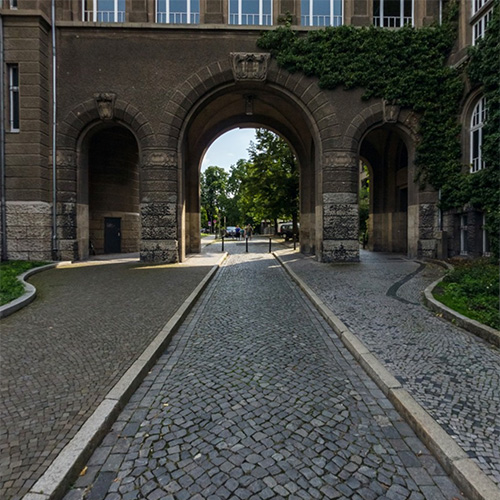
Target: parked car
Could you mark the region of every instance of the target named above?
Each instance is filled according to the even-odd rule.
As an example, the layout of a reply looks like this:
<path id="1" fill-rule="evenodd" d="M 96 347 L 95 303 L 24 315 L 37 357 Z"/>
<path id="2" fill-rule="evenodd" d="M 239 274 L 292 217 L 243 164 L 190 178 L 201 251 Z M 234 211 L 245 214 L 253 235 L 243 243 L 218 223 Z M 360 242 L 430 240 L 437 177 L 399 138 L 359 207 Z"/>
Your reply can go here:
<path id="1" fill-rule="evenodd" d="M 234 238 L 236 234 L 236 227 L 234 226 L 227 226 L 225 232 L 225 237 L 230 237 Z"/>
<path id="2" fill-rule="evenodd" d="M 280 232 L 281 236 L 285 238 L 285 241 L 290 241 L 288 240 L 293 239 L 293 224 L 283 224 L 280 229 Z M 297 224 L 297 231 L 299 230 L 300 224 Z M 297 240 L 299 239 L 299 235 L 297 232 L 296 236 Z"/>

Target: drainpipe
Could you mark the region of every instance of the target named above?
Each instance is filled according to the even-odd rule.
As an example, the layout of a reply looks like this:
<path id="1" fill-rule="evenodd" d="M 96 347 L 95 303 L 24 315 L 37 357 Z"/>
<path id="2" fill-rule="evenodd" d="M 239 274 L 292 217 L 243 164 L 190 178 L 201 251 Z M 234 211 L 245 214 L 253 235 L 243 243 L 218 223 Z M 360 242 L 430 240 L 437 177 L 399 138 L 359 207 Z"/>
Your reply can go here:
<path id="1" fill-rule="evenodd" d="M 7 260 L 7 237 L 6 214 L 6 183 L 5 148 L 5 105 L 4 100 L 5 96 L 4 89 L 4 44 L 3 21 L 2 15 L 0 15 L 0 171 L 1 201 L 0 213 L 1 221 L 1 260 L 3 261 Z"/>
<path id="2" fill-rule="evenodd" d="M 56 48 L 56 27 L 55 4 L 55 0 L 52 0 L 51 12 L 52 34 L 52 109 L 53 113 L 52 132 L 52 177 L 53 181 L 52 186 L 52 260 L 59 260 L 58 250 L 57 229 L 57 202 L 56 153 L 57 115 L 57 101 L 56 78 L 57 67 Z"/>

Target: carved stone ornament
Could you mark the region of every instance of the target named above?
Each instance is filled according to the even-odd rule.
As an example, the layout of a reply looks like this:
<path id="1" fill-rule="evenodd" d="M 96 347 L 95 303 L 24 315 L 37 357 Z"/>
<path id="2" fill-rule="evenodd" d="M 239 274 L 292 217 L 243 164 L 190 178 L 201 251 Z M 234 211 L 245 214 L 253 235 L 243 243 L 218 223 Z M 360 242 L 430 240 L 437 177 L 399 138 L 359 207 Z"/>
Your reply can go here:
<path id="1" fill-rule="evenodd" d="M 384 121 L 388 123 L 393 123 L 397 122 L 399 116 L 400 110 L 400 106 L 398 105 L 393 104 L 387 101 L 384 101 Z"/>
<path id="2" fill-rule="evenodd" d="M 338 151 L 336 152 L 328 152 L 323 154 L 322 164 L 324 168 L 349 167 L 354 164 L 356 160 L 356 156 L 354 153 L 347 151 Z"/>
<path id="3" fill-rule="evenodd" d="M 245 81 L 249 80 L 258 81 L 265 81 L 267 77 L 268 63 L 270 57 L 269 53 L 236 53 L 230 53 L 232 65 L 233 75 L 236 81 Z"/>
<path id="4" fill-rule="evenodd" d="M 100 119 L 104 121 L 108 121 L 113 119 L 114 113 L 114 106 L 116 94 L 112 93 L 94 93 L 94 98 L 99 115 Z"/>
<path id="5" fill-rule="evenodd" d="M 177 168 L 177 155 L 175 152 L 161 151 L 146 151 L 143 155 L 143 159 L 142 163 L 143 167 L 156 168 Z"/>
<path id="6" fill-rule="evenodd" d="M 58 150 L 56 154 L 56 162 L 57 166 L 62 167 L 72 167 L 76 166 L 76 155 L 74 151 L 66 150 Z"/>

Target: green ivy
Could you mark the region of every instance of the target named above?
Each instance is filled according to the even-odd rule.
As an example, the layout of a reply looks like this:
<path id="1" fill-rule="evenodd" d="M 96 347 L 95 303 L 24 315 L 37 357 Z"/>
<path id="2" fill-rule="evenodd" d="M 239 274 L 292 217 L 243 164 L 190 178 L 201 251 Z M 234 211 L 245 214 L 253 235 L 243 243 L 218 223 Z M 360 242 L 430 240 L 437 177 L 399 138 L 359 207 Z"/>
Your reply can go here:
<path id="1" fill-rule="evenodd" d="M 474 174 L 467 176 L 463 189 L 466 199 L 474 206 L 484 211 L 486 215 L 486 226 L 489 234 L 492 253 L 498 258 L 499 252 L 499 244 L 498 233 L 500 226 L 500 69 L 500 0 L 496 0 L 494 4 L 493 16 L 489 23 L 485 36 L 476 46 L 471 48 L 469 52 L 470 57 L 467 71 L 472 84 L 483 89 L 481 94 L 485 96 L 488 111 L 486 121 L 483 128 L 483 136 L 482 155 L 487 168 Z"/>
<path id="2" fill-rule="evenodd" d="M 462 161 L 460 138 L 461 127 L 458 117 L 464 92 L 464 76 L 459 69 L 449 66 L 447 62 L 457 36 L 458 1 L 453 0 L 448 3 L 447 11 L 442 24 L 416 29 L 408 25 L 396 31 L 377 27 L 358 28 L 351 26 L 344 26 L 311 31 L 306 34 L 295 32 L 288 25 L 263 34 L 257 43 L 260 48 L 270 51 L 280 65 L 291 72 L 301 72 L 306 75 L 318 78 L 320 87 L 327 89 L 341 87 L 347 90 L 357 87 L 364 89 L 363 99 L 380 98 L 414 111 L 420 115 L 419 141 L 416 151 L 417 180 L 423 184 L 429 183 L 436 189 L 442 189 L 442 208 L 463 206 L 471 189 Z M 484 70 L 488 67 L 489 55 L 484 57 Z M 473 182 L 480 182 L 479 177 Z M 484 84 L 482 76 L 479 81 Z M 490 65 L 490 70 L 496 65 Z"/>

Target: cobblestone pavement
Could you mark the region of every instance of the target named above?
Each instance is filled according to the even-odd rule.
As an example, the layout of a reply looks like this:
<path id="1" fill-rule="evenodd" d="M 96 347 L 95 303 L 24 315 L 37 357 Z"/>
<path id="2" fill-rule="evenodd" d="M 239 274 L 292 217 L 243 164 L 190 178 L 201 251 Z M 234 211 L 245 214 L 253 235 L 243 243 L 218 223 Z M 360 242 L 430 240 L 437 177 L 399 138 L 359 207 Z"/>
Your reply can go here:
<path id="1" fill-rule="evenodd" d="M 496 484 L 500 484 L 500 364 L 500 351 L 474 336 L 435 315 L 422 305 L 421 292 L 445 272 L 439 266 L 429 265 L 422 269 L 419 263 L 397 255 L 362 252 L 362 263 L 348 264 L 319 264 L 314 259 L 291 253 L 282 257 L 293 270 L 366 345 L 413 396 L 446 430 Z M 408 281 L 404 282 L 404 277 L 419 271 Z M 399 290 L 394 284 L 403 283 Z"/>
<path id="2" fill-rule="evenodd" d="M 358 499 L 458 499 L 462 497 L 436 461 L 376 386 L 354 360 L 325 322 L 292 282 L 278 263 L 267 251 L 267 244 L 250 243 L 250 254 L 242 253 L 245 244 L 227 243 L 231 255 L 177 333 L 172 343 L 129 402 L 65 499 L 109 500 L 146 498 L 151 500 L 281 499 L 349 498 Z"/>
<path id="3" fill-rule="evenodd" d="M 30 281 L 38 290 L 37 299 L 32 304 L 0 322 L 1 375 L 0 381 L 0 496 L 2 500 L 18 499 L 27 492 L 92 413 L 106 394 L 161 329 L 213 266 L 221 254 L 208 255 L 177 266 L 145 266 L 135 262 L 121 263 L 97 262 L 65 266 L 36 275 Z"/>

